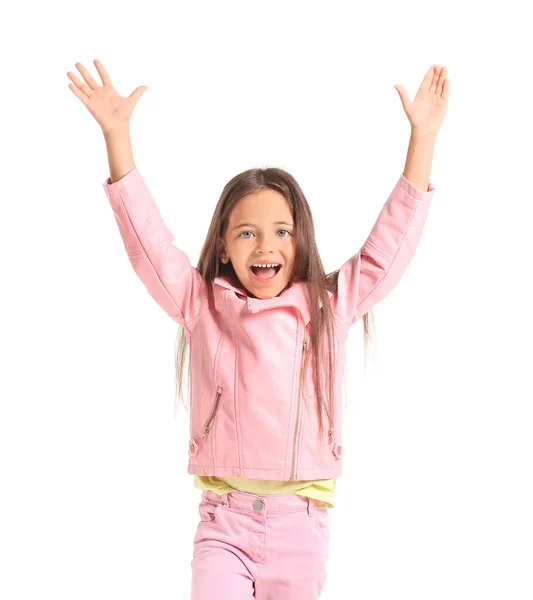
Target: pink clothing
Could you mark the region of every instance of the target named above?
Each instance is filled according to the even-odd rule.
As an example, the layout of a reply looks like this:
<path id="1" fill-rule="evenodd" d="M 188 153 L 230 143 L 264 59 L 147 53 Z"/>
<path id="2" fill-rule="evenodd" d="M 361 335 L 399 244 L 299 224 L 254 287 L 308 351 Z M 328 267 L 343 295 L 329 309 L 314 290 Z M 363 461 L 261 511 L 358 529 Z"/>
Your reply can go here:
<path id="1" fill-rule="evenodd" d="M 328 509 L 312 500 L 295 494 L 279 495 L 262 495 L 234 492 L 220 496 L 208 490 L 203 492 L 199 508 L 200 520 L 194 540 L 192 567 L 192 591 L 191 600 L 313 600 L 318 599 L 326 580 L 326 566 L 329 549 L 329 518 Z"/>
<path id="2" fill-rule="evenodd" d="M 191 410 L 188 472 L 195 475 L 285 481 L 332 479 L 342 475 L 342 382 L 344 374 L 345 346 L 349 327 L 380 301 L 397 285 L 413 257 L 425 224 L 434 188 L 430 183 L 428 191 L 418 190 L 401 174 L 365 243 L 339 270 L 337 291 L 327 293 L 335 316 L 336 334 L 335 406 L 336 418 L 331 429 L 318 439 L 318 411 L 314 390 L 312 360 L 305 376 L 302 369 L 310 338 L 310 311 L 306 281 L 294 282 L 275 297 L 267 299 L 251 298 L 237 282 L 225 275 L 206 282 L 184 252 L 173 244 L 174 237 L 165 224 L 140 172 L 136 168 L 112 185 L 109 178 L 103 185 L 110 202 L 131 264 L 150 294 L 172 319 L 184 326 L 190 345 L 191 389 Z M 357 199 L 357 188 L 349 195 Z"/>

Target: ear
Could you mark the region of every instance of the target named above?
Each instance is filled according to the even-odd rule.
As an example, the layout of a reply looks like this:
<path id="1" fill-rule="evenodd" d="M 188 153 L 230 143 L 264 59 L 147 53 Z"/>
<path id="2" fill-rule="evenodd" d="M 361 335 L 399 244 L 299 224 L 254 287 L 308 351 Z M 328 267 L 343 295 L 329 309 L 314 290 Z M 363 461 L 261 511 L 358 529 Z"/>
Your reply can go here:
<path id="1" fill-rule="evenodd" d="M 221 261 L 225 264 L 228 262 L 229 258 L 228 258 L 226 253 L 225 248 L 222 242 L 221 242 L 219 250 L 219 256 Z"/>

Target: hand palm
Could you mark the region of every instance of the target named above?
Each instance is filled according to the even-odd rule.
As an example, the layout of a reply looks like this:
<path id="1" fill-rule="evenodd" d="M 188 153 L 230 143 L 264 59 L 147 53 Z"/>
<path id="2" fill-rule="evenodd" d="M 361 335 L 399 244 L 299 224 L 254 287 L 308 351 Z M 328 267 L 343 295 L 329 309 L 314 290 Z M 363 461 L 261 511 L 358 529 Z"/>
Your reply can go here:
<path id="1" fill-rule="evenodd" d="M 404 109 L 412 127 L 412 128 L 432 135 L 436 135 L 442 123 L 446 113 L 448 102 L 450 82 L 447 76 L 447 68 L 436 65 L 432 65 L 426 74 L 413 101 L 410 100 L 407 93 L 403 87 L 399 85 L 394 86 L 398 91 Z"/>
<path id="2" fill-rule="evenodd" d="M 73 92 L 84 104 L 89 111 L 104 130 L 111 130 L 128 124 L 134 109 L 140 97 L 148 88 L 144 86 L 137 87 L 128 98 L 118 94 L 113 85 L 109 76 L 99 61 L 95 59 L 94 63 L 102 80 L 103 86 L 99 85 L 81 63 L 75 63 L 86 83 L 85 84 L 73 74 L 69 72 L 67 74 L 74 84 L 68 84 Z"/>

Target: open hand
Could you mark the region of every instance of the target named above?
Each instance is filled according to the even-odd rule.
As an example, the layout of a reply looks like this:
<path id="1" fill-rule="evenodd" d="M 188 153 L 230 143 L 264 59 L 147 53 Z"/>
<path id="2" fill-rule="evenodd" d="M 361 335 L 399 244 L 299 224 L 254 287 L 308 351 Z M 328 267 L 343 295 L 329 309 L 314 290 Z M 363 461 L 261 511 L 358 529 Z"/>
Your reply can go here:
<path id="1" fill-rule="evenodd" d="M 128 126 L 134 109 L 140 97 L 149 88 L 145 86 L 138 86 L 129 97 L 123 97 L 119 95 L 113 86 L 109 76 L 100 62 L 95 58 L 94 63 L 104 86 L 99 85 L 83 65 L 79 61 L 76 65 L 86 83 L 85 84 L 70 71 L 66 75 L 74 82 L 68 86 L 82 102 L 100 125 L 104 133 L 116 131 Z"/>
<path id="2" fill-rule="evenodd" d="M 447 110 L 450 84 L 447 74 L 447 67 L 441 67 L 437 65 L 432 65 L 426 74 L 415 97 L 414 101 L 410 100 L 405 89 L 399 85 L 394 86 L 398 92 L 404 109 L 413 129 L 425 133 L 436 136 L 444 119 Z"/>

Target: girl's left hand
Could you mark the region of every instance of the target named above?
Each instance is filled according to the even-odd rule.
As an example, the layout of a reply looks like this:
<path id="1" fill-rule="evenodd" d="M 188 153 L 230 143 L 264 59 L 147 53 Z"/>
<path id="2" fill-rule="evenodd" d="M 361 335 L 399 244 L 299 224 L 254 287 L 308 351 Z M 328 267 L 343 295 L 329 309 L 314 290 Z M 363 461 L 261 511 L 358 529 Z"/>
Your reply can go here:
<path id="1" fill-rule="evenodd" d="M 403 87 L 399 85 L 394 86 L 399 93 L 402 104 L 413 130 L 436 136 L 445 116 L 448 104 L 450 82 L 447 76 L 447 67 L 441 67 L 437 65 L 432 65 L 426 74 L 416 95 L 414 101 L 410 100 L 407 93 Z"/>

